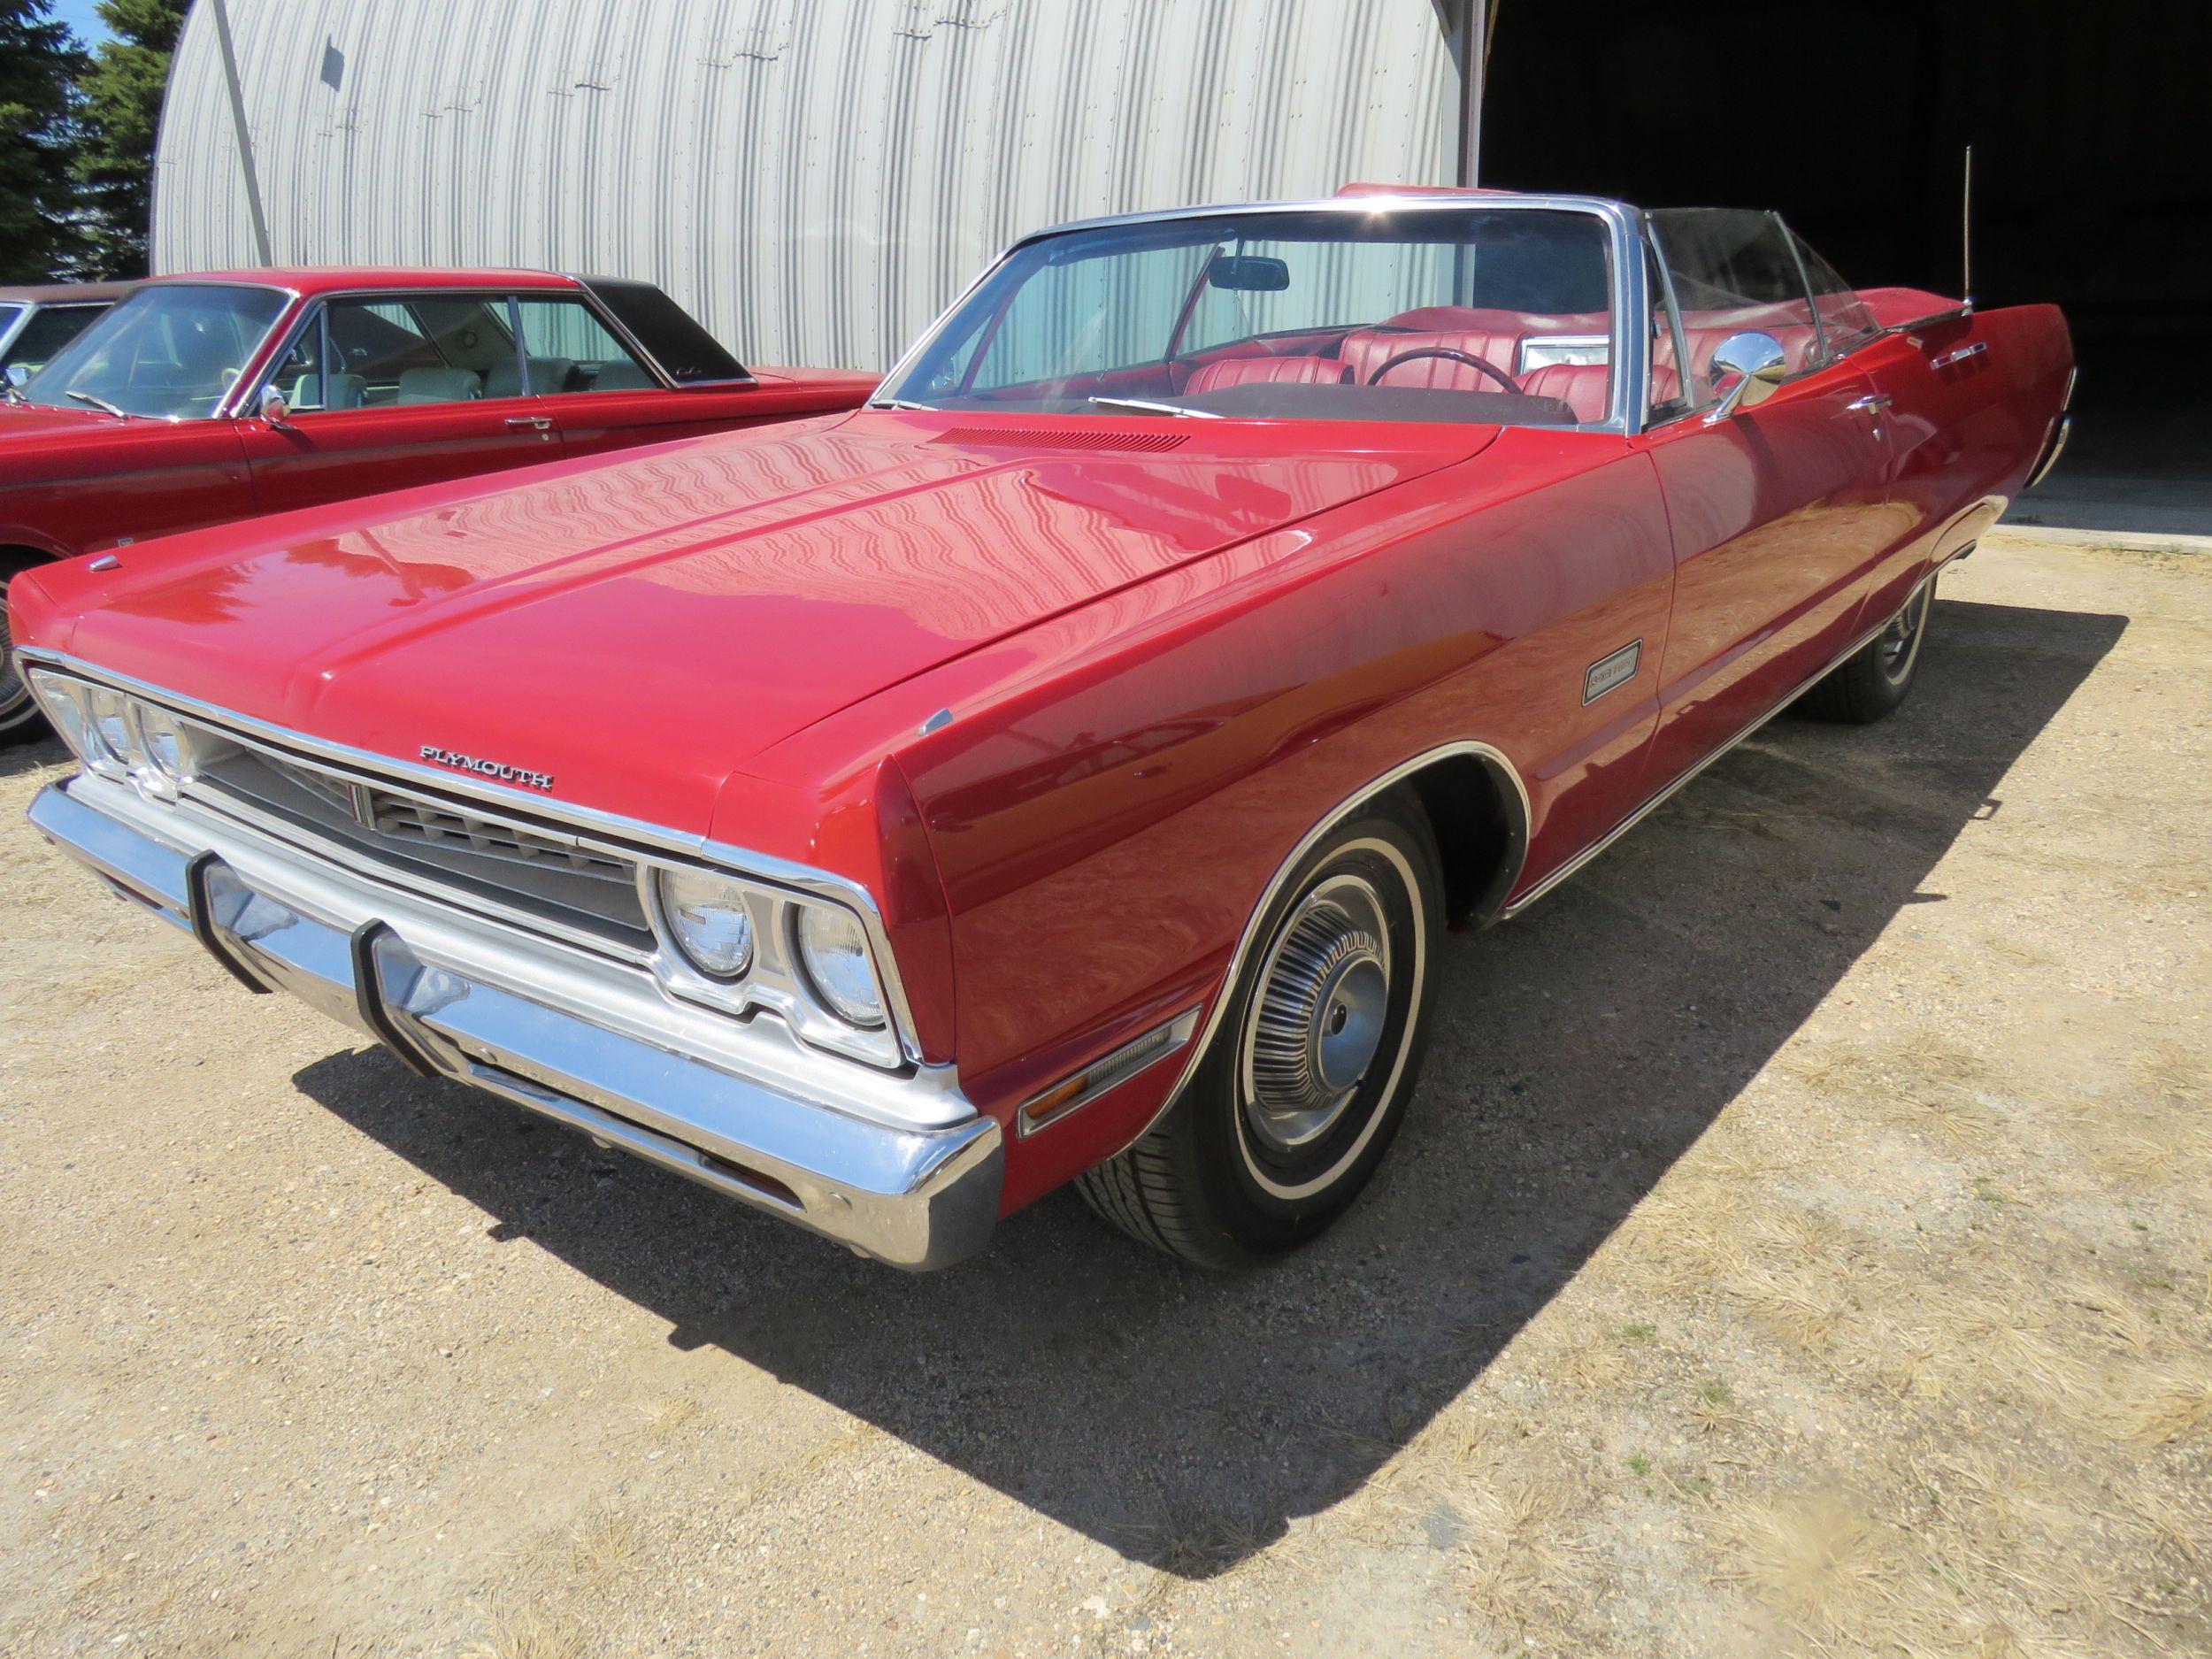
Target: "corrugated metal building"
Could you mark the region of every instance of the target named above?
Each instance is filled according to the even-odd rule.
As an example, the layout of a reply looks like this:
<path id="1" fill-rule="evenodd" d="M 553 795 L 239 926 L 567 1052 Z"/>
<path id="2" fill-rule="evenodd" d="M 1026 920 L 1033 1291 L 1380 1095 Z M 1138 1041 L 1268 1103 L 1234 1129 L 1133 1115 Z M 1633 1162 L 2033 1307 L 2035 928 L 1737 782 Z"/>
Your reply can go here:
<path id="1" fill-rule="evenodd" d="M 528 265 L 635 275 L 659 282 L 742 356 L 763 361 L 882 368 L 999 247 L 1023 231 L 1071 218 L 1196 202 L 1323 195 L 1352 178 L 1446 184 L 1470 173 L 1472 97 L 1462 77 L 1473 0 L 197 0 L 180 42 L 157 149 L 152 259 L 160 272 L 263 263 L 252 203 L 257 193 L 271 262 Z"/>

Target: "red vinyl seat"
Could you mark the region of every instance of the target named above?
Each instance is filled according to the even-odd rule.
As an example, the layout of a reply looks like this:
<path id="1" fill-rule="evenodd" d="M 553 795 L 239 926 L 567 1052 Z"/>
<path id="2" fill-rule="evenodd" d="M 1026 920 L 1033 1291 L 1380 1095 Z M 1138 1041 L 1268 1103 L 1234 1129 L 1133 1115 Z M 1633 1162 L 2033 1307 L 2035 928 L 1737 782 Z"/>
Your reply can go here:
<path id="1" fill-rule="evenodd" d="M 1597 422 L 1607 419 L 1609 390 L 1609 368 L 1604 364 L 1544 365 L 1520 377 L 1521 390 L 1528 396 L 1557 399 L 1570 405 L 1578 422 Z"/>
<path id="2" fill-rule="evenodd" d="M 1456 350 L 1486 359 L 1508 375 L 1513 374 L 1522 332 L 1484 328 L 1401 331 L 1394 329 L 1360 330 L 1347 335 L 1339 346 L 1339 357 L 1350 367 L 1352 383 L 1366 386 L 1390 360 L 1412 351 L 1438 349 Z M 1426 357 L 1392 368 L 1385 383 L 1391 386 L 1502 392 L 1509 388 L 1482 371 L 1448 357 Z"/>
<path id="3" fill-rule="evenodd" d="M 1520 376 L 1520 386 L 1525 395 L 1557 399 L 1568 404 L 1578 423 L 1596 423 L 1609 418 L 1609 368 L 1603 364 L 1578 365 L 1557 364 L 1542 366 Z M 1671 401 L 1678 392 L 1678 376 L 1668 367 L 1655 365 L 1652 370 L 1652 402 L 1658 403 Z"/>
<path id="4" fill-rule="evenodd" d="M 1234 386 L 1256 383 L 1340 384 L 1348 377 L 1348 365 L 1337 360 L 1314 357 L 1235 357 L 1216 360 L 1195 370 L 1184 389 L 1187 395 L 1195 395 Z"/>

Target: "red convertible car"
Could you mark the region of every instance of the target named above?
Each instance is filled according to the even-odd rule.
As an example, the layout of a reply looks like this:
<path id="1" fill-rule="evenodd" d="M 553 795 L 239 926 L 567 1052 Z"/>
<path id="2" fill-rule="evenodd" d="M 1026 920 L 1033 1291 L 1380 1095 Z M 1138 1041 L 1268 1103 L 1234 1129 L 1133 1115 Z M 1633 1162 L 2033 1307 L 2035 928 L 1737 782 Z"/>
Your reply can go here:
<path id="1" fill-rule="evenodd" d="M 102 303 L 126 296 L 86 327 L 61 342 L 36 374 L 8 379 L 0 401 L 0 742 L 35 728 L 35 714 L 9 658 L 7 597 L 13 576 L 49 559 L 106 549 L 226 520 L 677 437 L 854 409 L 878 378 L 848 372 L 747 369 L 658 288 L 636 281 L 526 272 L 286 269 L 171 277 L 103 294 Z"/>
<path id="2" fill-rule="evenodd" d="M 1308 204 L 1180 211 L 1051 229 L 1017 243 L 927 332 L 864 411 L 778 432 L 717 436 L 200 532 L 22 577 L 16 608 L 29 681 L 84 764 L 36 799 L 34 824 L 134 903 L 188 931 L 251 990 L 288 990 L 381 1040 L 409 1067 L 478 1087 L 887 1262 L 933 1267 L 978 1249 L 1002 1215 L 1071 1180 L 1130 1234 L 1196 1263 L 1235 1264 L 1308 1240 L 1355 1200 L 1405 1116 L 1437 987 L 1439 930 L 1518 913 L 1780 708 L 1871 721 L 1910 690 L 1939 572 L 1997 518 L 2058 442 L 2071 353 L 2061 314 L 1853 289 L 1771 213 L 1648 211 L 1589 197 L 1368 192 Z"/>

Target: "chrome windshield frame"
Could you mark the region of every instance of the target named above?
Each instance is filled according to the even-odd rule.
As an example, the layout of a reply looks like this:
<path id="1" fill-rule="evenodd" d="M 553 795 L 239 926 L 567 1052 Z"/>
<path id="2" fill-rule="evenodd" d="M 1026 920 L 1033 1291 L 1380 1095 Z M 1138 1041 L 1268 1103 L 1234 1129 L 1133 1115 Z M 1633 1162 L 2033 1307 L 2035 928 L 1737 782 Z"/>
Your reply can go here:
<path id="1" fill-rule="evenodd" d="M 288 327 L 300 303 L 299 290 L 281 284 L 220 278 L 182 277 L 146 280 L 136 291 L 110 303 L 102 314 L 63 348 L 69 350 L 120 311 L 148 296 L 181 288 L 224 288 L 274 293 L 285 300 L 252 346 L 244 354 L 234 384 L 204 415 L 127 415 L 130 419 L 179 425 L 235 418 L 240 391 L 259 367 L 274 337 Z"/>
<path id="2" fill-rule="evenodd" d="M 1600 422 L 1544 427 L 1548 430 L 1627 434 L 1636 431 L 1647 370 L 1648 342 L 1628 320 L 1643 316 L 1647 296 L 1638 235 L 1639 211 L 1615 199 L 1575 195 L 1425 193 L 1365 195 L 1263 203 L 1194 206 L 1071 221 L 1030 233 L 1008 244 L 917 338 L 884 377 L 868 406 L 885 405 L 905 395 L 904 378 L 975 295 L 1016 253 L 1056 236 L 1102 229 L 1198 219 L 1331 212 L 1354 218 L 1381 213 L 1463 213 L 1471 211 L 1577 212 L 1598 217 L 1608 227 L 1609 284 L 1614 369 L 1609 391 L 1609 418 Z M 988 412 L 961 409 L 962 416 Z"/>

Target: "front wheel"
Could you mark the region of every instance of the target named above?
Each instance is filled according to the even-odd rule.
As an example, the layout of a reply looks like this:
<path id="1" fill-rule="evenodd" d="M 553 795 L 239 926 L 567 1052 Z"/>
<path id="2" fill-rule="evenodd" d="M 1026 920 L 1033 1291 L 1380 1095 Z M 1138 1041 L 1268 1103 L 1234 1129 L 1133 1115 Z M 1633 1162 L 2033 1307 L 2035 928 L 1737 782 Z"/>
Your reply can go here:
<path id="1" fill-rule="evenodd" d="M 43 723 L 29 691 L 13 647 L 8 605 L 8 587 L 12 578 L 27 567 L 19 562 L 11 562 L 7 555 L 0 552 L 0 748 L 26 741 L 44 732 Z"/>
<path id="2" fill-rule="evenodd" d="M 1079 1189 L 1097 1213 L 1141 1242 L 1203 1267 L 1234 1268 L 1282 1254 L 1319 1235 L 1352 1205 L 1394 1139 L 1416 1083 L 1436 979 L 1433 950 L 1440 930 L 1440 862 L 1432 830 L 1417 803 L 1376 803 L 1330 833 L 1304 860 L 1269 909 L 1201 1064 L 1172 1110 L 1132 1148 L 1079 1178 Z"/>
<path id="3" fill-rule="evenodd" d="M 1885 718 L 1903 702 L 1910 691 L 1930 618 L 1936 578 L 1932 575 L 1916 588 L 1905 604 L 1878 635 L 1838 666 L 1807 692 L 1801 701 L 1802 710 L 1816 718 L 1841 723 L 1867 724 Z"/>

